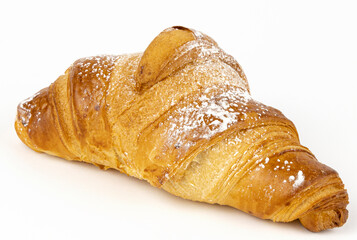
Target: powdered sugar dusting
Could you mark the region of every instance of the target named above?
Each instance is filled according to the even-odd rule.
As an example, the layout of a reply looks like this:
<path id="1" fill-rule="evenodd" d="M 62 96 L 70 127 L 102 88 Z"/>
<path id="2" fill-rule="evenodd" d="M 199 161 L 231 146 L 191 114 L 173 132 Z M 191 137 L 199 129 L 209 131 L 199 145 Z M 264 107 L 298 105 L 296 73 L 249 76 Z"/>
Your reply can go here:
<path id="1" fill-rule="evenodd" d="M 21 122 L 25 128 L 26 127 L 27 127 L 32 117 L 32 113 L 30 112 L 37 106 L 33 103 L 33 99 L 37 97 L 40 93 L 40 91 L 38 92 L 32 96 L 26 99 L 19 104 L 19 111 L 21 111 L 21 115 L 20 113 L 21 118 Z M 39 109 L 36 114 L 37 116 L 41 115 L 41 111 Z"/>
<path id="2" fill-rule="evenodd" d="M 110 55 L 103 55 L 97 56 L 83 58 L 76 61 L 73 65 L 71 70 L 73 74 L 70 79 L 72 86 L 71 90 L 74 97 L 74 103 L 75 107 L 80 113 L 80 117 L 86 118 L 87 114 L 94 109 L 98 113 L 104 106 L 104 97 L 107 93 L 110 78 L 115 67 L 115 62 L 118 58 L 118 56 Z"/>
<path id="3" fill-rule="evenodd" d="M 213 136 L 228 129 L 232 124 L 238 121 L 238 116 L 244 114 L 246 108 L 244 107 L 251 98 L 247 92 L 240 89 L 230 89 L 220 94 L 211 96 L 216 87 L 214 85 L 213 87 L 206 89 L 198 99 L 183 107 L 177 109 L 173 115 L 179 115 L 179 118 L 173 118 L 172 115 L 168 118 L 171 120 L 169 131 L 169 135 L 172 139 L 176 139 L 187 134 L 192 134 L 192 138 L 202 138 L 209 139 Z M 240 109 L 242 111 L 235 111 L 231 106 L 232 104 L 238 106 L 237 101 L 242 105 Z M 193 131 L 199 128 L 200 128 L 200 131 Z"/>
<path id="4" fill-rule="evenodd" d="M 205 39 L 201 33 L 197 32 L 198 39 L 190 41 L 178 48 L 176 52 L 168 64 L 165 67 L 164 73 L 161 74 L 159 78 L 161 79 L 176 71 L 176 70 L 180 68 L 182 69 L 183 65 L 193 62 L 197 63 L 201 63 L 207 61 L 218 61 L 222 64 L 226 66 L 230 66 L 230 70 L 234 71 L 239 79 L 241 85 L 243 85 L 243 88 L 249 91 L 249 87 L 244 73 L 241 67 L 235 59 L 231 56 L 226 53 L 216 45 L 212 42 Z M 222 71 L 220 74 L 224 74 Z M 207 69 L 204 70 L 207 72 Z"/>
<path id="5" fill-rule="evenodd" d="M 90 77 L 95 77 L 99 79 L 103 79 L 106 81 L 108 81 L 111 75 L 111 73 L 114 67 L 115 67 L 114 63 L 118 58 L 120 56 L 114 55 L 102 55 L 98 56 L 95 56 L 83 58 L 76 62 L 75 64 L 79 66 L 81 70 L 81 71 L 76 74 L 86 77 L 90 74 L 93 75 Z"/>
<path id="6" fill-rule="evenodd" d="M 300 170 L 299 169 L 297 176 L 297 177 L 293 185 L 293 188 L 297 188 L 298 187 L 304 182 L 305 178 L 305 176 L 304 176 L 302 171 Z"/>

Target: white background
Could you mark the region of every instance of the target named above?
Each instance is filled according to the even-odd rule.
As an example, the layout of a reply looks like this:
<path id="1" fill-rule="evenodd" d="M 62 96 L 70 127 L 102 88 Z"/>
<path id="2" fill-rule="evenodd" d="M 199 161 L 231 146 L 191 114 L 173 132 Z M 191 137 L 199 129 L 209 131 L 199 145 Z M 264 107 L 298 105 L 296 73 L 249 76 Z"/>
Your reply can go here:
<path id="1" fill-rule="evenodd" d="M 0 239 L 219 239 L 345 239 L 357 239 L 357 189 L 356 177 L 357 119 L 357 1 L 351 1 L 202 1 L 160 1 L 133 2 L 123 1 L 0 1 L 0 65 L 1 71 L 0 166 Z M 124 175 L 114 170 L 103 171 L 91 165 L 68 161 L 31 151 L 16 136 L 13 125 L 18 103 L 54 81 L 75 60 L 81 57 L 99 54 L 116 54 L 143 51 L 152 39 L 162 30 L 173 25 L 182 25 L 202 31 L 217 41 L 222 48 L 235 57 L 242 66 L 248 78 L 253 97 L 266 104 L 278 108 L 295 123 L 299 131 L 302 143 L 314 152 L 320 161 L 336 169 L 345 183 L 350 197 L 348 222 L 341 228 L 314 234 L 306 230 L 297 222 L 286 224 L 260 220 L 232 208 L 193 202 L 175 197 L 146 183 Z"/>

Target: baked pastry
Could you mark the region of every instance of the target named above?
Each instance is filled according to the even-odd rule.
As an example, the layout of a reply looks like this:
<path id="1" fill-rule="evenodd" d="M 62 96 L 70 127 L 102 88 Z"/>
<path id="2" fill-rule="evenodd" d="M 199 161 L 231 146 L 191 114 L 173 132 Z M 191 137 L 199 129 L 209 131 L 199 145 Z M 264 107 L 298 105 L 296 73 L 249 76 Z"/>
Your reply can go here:
<path id="1" fill-rule="evenodd" d="M 298 219 L 308 229 L 315 232 L 341 226 L 346 222 L 347 216 L 348 195 L 337 172 L 329 167 L 317 161 L 309 149 L 301 145 L 295 125 L 279 111 L 254 100 L 250 94 L 247 80 L 239 64 L 229 55 L 219 48 L 215 41 L 206 35 L 194 30 L 182 27 L 173 27 L 165 30 L 154 39 L 143 53 L 114 56 L 110 55 L 83 58 L 76 61 L 51 85 L 19 104 L 15 127 L 19 138 L 33 150 L 46 153 L 70 160 L 76 160 L 91 163 L 103 169 L 113 168 L 134 177 L 145 180 L 154 186 L 186 199 L 231 206 L 263 219 L 270 219 L 276 222 L 288 222 Z"/>

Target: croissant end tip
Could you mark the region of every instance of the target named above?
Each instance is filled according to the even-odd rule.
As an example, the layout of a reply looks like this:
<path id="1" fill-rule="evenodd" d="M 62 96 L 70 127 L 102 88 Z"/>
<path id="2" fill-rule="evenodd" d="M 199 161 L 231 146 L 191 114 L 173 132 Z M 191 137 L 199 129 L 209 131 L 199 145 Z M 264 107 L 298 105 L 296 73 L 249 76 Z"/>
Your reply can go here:
<path id="1" fill-rule="evenodd" d="M 313 232 L 318 232 L 329 229 L 337 227 L 341 227 L 347 221 L 348 215 L 348 210 L 344 208 L 342 209 L 329 210 L 321 211 L 313 211 L 304 216 L 299 219 L 302 225 L 309 230 Z"/>

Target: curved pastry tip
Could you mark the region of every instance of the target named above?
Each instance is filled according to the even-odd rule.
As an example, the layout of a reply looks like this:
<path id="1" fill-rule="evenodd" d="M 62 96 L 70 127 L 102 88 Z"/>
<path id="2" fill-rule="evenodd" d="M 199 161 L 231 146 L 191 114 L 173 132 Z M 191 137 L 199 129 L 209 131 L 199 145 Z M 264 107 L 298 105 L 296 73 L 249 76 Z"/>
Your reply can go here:
<path id="1" fill-rule="evenodd" d="M 302 225 L 309 230 L 313 232 L 318 232 L 329 229 L 337 227 L 341 227 L 347 221 L 348 215 L 348 210 L 344 208 L 342 209 L 329 210 L 321 211 L 311 211 L 313 212 L 307 214 L 299 219 Z"/>

